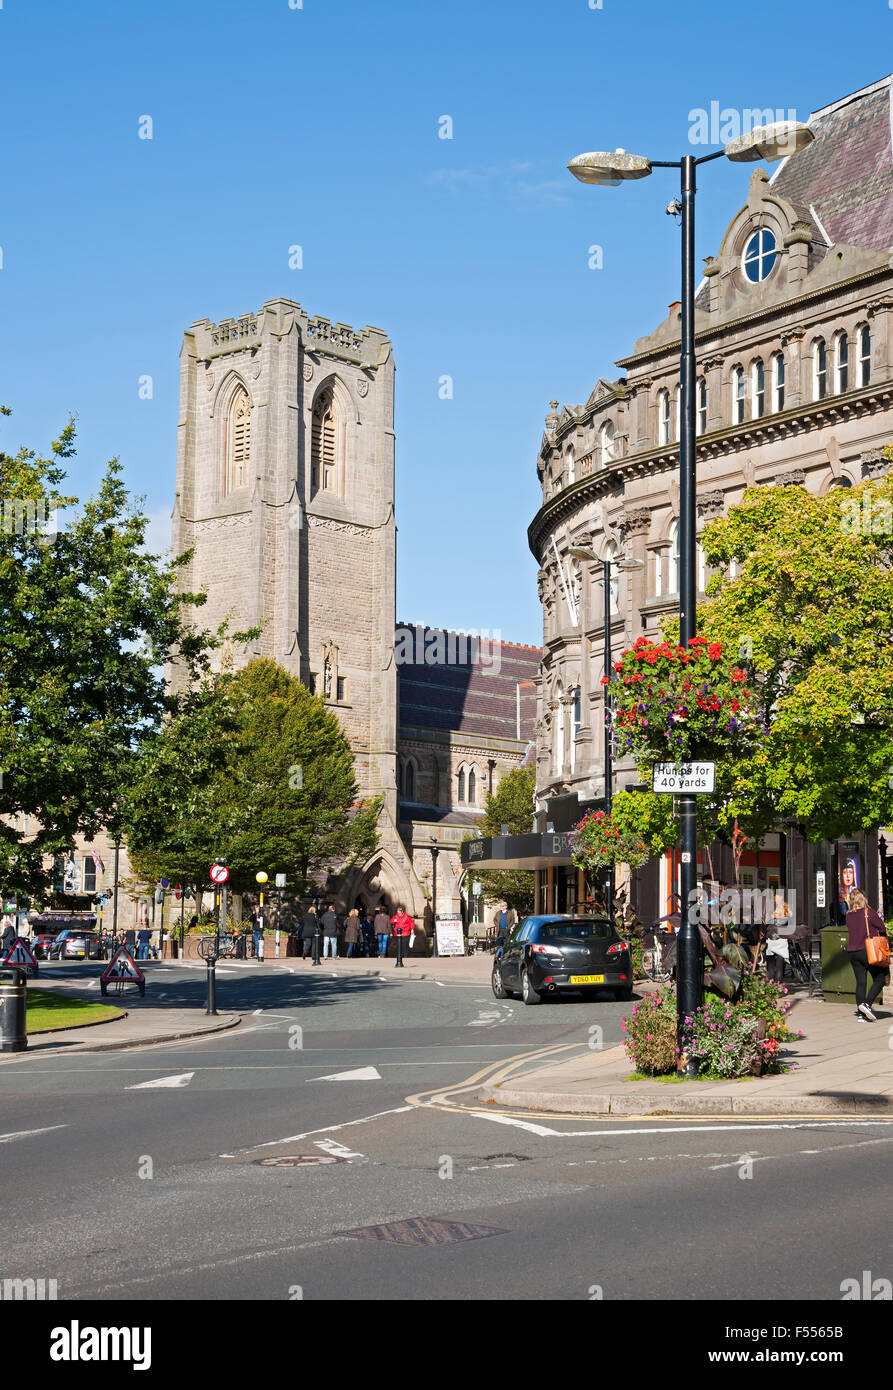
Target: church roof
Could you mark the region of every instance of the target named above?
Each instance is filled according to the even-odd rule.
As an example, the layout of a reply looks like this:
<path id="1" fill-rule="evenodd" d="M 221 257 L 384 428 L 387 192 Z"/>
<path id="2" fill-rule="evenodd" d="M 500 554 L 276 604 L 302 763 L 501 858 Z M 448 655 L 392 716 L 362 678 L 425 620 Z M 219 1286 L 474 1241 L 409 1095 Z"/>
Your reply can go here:
<path id="1" fill-rule="evenodd" d="M 797 155 L 782 162 L 771 180 L 773 191 L 790 202 L 812 211 L 832 242 L 878 250 L 893 248 L 893 149 L 891 145 L 891 80 L 889 76 L 811 114 L 807 121 L 815 136 L 813 143 Z"/>
<path id="2" fill-rule="evenodd" d="M 482 637 L 478 646 L 474 636 L 397 623 L 399 718 L 400 727 L 413 727 L 513 740 L 517 738 L 517 704 L 520 685 L 521 740 L 533 740 L 535 729 L 536 693 L 532 682 L 538 675 L 542 649 Z M 445 650 L 437 651 L 438 639 L 445 639 Z"/>

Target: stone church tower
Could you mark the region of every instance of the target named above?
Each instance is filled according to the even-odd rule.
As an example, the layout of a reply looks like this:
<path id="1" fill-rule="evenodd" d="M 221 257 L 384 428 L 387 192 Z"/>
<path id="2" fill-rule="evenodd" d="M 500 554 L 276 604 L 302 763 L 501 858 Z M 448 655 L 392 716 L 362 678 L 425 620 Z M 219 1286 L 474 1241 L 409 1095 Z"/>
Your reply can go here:
<path id="1" fill-rule="evenodd" d="M 179 436 L 172 553 L 195 550 L 182 582 L 185 589 L 208 591 L 200 622 L 212 628 L 229 616 L 232 631 L 260 626 L 260 638 L 223 656 L 238 666 L 257 656 L 270 657 L 300 678 L 335 710 L 354 748 L 357 779 L 364 797 L 383 793 L 382 848 L 406 864 L 396 828 L 396 742 L 397 696 L 395 663 L 394 366 L 390 341 L 379 328 L 358 330 L 308 315 L 294 300 L 268 300 L 258 313 L 213 323 L 203 318 L 185 331 L 181 355 Z"/>

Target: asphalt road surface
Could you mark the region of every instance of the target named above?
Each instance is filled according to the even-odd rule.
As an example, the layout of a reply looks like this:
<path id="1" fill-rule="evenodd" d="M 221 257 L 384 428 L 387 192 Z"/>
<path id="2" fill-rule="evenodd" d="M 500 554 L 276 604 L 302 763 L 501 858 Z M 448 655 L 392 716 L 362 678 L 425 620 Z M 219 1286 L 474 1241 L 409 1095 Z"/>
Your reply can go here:
<path id="1" fill-rule="evenodd" d="M 0 1063 L 0 1277 L 55 1278 L 60 1299 L 448 1299 L 544 1300 L 703 1299 L 839 1300 L 847 1278 L 893 1278 L 893 1257 L 886 1216 L 862 1195 L 867 1183 L 884 1188 L 893 1178 L 893 1124 L 856 1121 L 587 1120 L 472 1106 L 471 1094 L 493 1072 L 583 1050 L 620 1041 L 625 1004 L 562 999 L 535 1009 L 492 998 L 486 986 L 384 977 L 346 978 L 296 961 L 291 965 L 226 963 L 219 968 L 218 1008 L 242 1012 L 240 1027 L 206 1039 L 111 1053 L 13 1056 Z M 151 993 L 170 1005 L 203 1007 L 204 971 L 173 964 L 151 966 Z M 65 964 L 42 968 L 43 979 L 83 986 L 100 967 Z"/>

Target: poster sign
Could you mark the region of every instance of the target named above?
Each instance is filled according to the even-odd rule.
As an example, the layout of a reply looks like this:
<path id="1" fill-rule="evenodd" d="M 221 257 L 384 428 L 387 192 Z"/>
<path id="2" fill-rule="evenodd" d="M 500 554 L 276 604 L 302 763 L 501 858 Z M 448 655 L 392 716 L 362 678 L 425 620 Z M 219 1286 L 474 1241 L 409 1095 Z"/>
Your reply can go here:
<path id="1" fill-rule="evenodd" d="M 715 762 L 688 762 L 680 764 L 666 763 L 658 763 L 653 766 L 653 779 L 652 790 L 656 793 L 678 794 L 687 793 L 709 793 L 715 791 L 715 778 L 716 766 Z"/>
<path id="2" fill-rule="evenodd" d="M 436 951 L 438 956 L 465 956 L 465 945 L 462 919 L 459 914 L 438 915 L 435 920 Z"/>

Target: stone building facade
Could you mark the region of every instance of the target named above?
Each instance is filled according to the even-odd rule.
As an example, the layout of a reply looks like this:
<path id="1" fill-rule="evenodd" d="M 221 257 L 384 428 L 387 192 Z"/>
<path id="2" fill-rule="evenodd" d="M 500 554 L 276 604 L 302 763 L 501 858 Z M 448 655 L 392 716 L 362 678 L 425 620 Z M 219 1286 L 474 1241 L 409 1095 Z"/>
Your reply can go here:
<path id="1" fill-rule="evenodd" d="M 772 178 L 758 167 L 715 255 L 708 257 L 696 301 L 697 403 L 697 511 L 699 528 L 740 500 L 746 487 L 763 484 L 805 487 L 818 493 L 851 486 L 887 467 L 880 451 L 893 440 L 893 268 L 893 158 L 891 154 L 891 83 L 889 77 L 810 116 L 815 141 L 805 151 L 779 165 Z M 529 529 L 529 543 L 538 562 L 544 648 L 537 703 L 537 786 L 541 801 L 569 793 L 585 800 L 603 795 L 603 627 L 600 566 L 568 556 L 570 547 L 591 546 L 601 559 L 613 555 L 639 560 L 641 567 L 618 575 L 611 601 L 613 652 L 628 648 L 641 633 L 655 638 L 662 615 L 678 611 L 678 477 L 680 310 L 674 302 L 663 322 L 617 362 L 624 376 L 599 380 L 584 405 L 551 406 L 537 462 L 543 501 Z M 800 890 L 815 908 L 815 875 L 834 847 L 805 847 L 782 829 L 763 850 L 761 886 L 801 863 Z M 665 863 L 659 881 L 642 872 L 643 911 L 663 912 L 672 883 L 672 864 Z M 876 856 L 861 837 L 868 887 L 877 891 Z M 618 763 L 615 786 L 634 783 L 635 769 Z M 698 590 L 703 593 L 708 574 L 698 551 Z"/>

